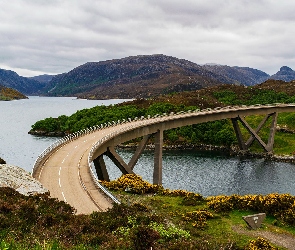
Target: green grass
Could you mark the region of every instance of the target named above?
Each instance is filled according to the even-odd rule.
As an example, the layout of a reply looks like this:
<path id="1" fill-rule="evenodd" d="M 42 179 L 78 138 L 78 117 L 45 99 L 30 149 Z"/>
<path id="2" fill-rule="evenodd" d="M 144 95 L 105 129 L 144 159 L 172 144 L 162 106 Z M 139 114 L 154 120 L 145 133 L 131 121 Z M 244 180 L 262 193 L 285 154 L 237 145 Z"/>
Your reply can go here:
<path id="1" fill-rule="evenodd" d="M 182 197 L 170 197 L 159 195 L 146 195 L 126 194 L 125 192 L 114 192 L 121 200 L 127 204 L 127 199 L 131 203 L 136 202 L 143 203 L 156 212 L 159 216 L 167 218 L 168 214 L 170 222 L 179 225 L 185 229 L 190 231 L 192 236 L 205 242 L 208 242 L 208 246 L 215 246 L 228 243 L 229 242 L 235 242 L 237 246 L 241 249 L 248 244 L 250 240 L 256 239 L 257 238 L 237 233 L 231 227 L 236 226 L 242 227 L 245 230 L 249 230 L 246 224 L 242 218 L 244 216 L 256 213 L 258 211 L 244 211 L 234 210 L 228 213 L 214 213 L 214 219 L 207 220 L 207 226 L 203 229 L 196 229 L 189 223 L 184 223 L 182 216 L 184 213 L 194 211 L 208 209 L 207 202 L 204 201 L 195 206 L 186 206 L 182 205 L 183 199 Z M 287 233 L 295 235 L 295 227 L 287 226 L 277 222 L 277 219 L 272 216 L 267 216 L 262 225 L 261 230 L 283 233 Z M 273 225 L 278 224 L 278 226 Z"/>

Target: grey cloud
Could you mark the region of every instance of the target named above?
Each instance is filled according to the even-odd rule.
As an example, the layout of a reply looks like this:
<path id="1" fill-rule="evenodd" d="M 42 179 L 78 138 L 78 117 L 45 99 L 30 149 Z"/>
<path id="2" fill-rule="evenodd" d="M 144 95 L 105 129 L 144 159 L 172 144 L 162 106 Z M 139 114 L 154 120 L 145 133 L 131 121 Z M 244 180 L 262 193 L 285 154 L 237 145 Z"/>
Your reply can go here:
<path id="1" fill-rule="evenodd" d="M 246 0 L 235 1 L 229 0 L 186 0 L 182 1 L 174 0 L 145 0 L 139 1 L 123 0 L 88 0 L 84 1 L 74 0 L 15 0 L 13 1 L 0 1 L 0 64 L 10 68 L 22 69 L 27 72 L 62 73 L 88 61 L 95 61 L 120 58 L 132 55 L 161 53 L 187 59 L 200 64 L 210 62 L 223 64 L 255 67 L 274 74 L 282 64 L 295 68 L 293 51 L 294 44 L 290 36 L 295 33 L 294 16 L 292 12 L 295 7 L 295 2 L 288 0 L 283 1 L 269 0 L 250 1 Z"/>

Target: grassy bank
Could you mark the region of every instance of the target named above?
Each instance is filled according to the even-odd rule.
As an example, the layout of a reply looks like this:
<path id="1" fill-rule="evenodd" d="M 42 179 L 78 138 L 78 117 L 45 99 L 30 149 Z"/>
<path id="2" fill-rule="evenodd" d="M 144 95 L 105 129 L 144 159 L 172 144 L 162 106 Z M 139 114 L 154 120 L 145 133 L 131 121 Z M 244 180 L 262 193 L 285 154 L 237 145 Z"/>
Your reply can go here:
<path id="1" fill-rule="evenodd" d="M 265 211 L 268 215 L 261 228 L 254 232 L 282 233 L 295 236 L 295 221 L 294 202 L 295 196 L 271 194 L 266 196 L 221 196 L 205 198 L 201 195 L 179 190 L 173 191 L 164 189 L 160 186 L 154 186 L 142 180 L 139 176 L 126 175 L 115 181 L 103 184 L 112 190 L 122 202 L 106 212 L 101 213 L 95 212 L 89 215 L 75 215 L 73 208 L 66 204 L 50 198 L 46 195 L 31 196 L 27 197 L 20 194 L 9 188 L 0 188 L 0 249 L 150 249 L 151 246 L 155 249 L 226 249 L 230 250 L 255 249 L 274 249 L 275 245 L 266 239 L 260 238 L 256 235 L 250 236 L 240 231 L 250 232 L 241 216 Z M 124 192 L 128 186 L 129 192 Z M 254 246 L 265 246 L 259 248 Z"/>

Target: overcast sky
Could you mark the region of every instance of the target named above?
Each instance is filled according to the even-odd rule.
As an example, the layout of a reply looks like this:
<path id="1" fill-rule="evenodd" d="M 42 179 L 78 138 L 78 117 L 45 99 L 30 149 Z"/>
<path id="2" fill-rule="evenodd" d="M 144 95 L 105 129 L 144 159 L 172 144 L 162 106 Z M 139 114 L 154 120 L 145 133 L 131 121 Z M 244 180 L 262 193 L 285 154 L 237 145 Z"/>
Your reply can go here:
<path id="1" fill-rule="evenodd" d="M 139 55 L 163 54 L 191 61 L 199 64 L 214 63 L 232 66 L 246 66 L 259 69 L 269 74 L 275 74 L 280 67 L 285 65 L 295 69 L 295 42 L 294 38 L 295 30 L 295 0 L 141 0 L 0 0 L 0 68 L 13 70 L 23 76 L 31 76 L 43 74 L 54 74 L 67 72 L 80 65 L 90 61 L 101 61 Z"/>

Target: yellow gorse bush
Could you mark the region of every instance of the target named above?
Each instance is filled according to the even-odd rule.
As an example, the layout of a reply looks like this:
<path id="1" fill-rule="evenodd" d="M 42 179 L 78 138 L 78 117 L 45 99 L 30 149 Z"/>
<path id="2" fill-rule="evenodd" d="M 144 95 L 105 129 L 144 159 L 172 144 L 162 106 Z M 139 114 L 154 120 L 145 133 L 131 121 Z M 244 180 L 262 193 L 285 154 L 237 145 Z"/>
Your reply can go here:
<path id="1" fill-rule="evenodd" d="M 210 212 L 206 210 L 199 210 L 197 211 L 187 212 L 181 216 L 184 221 L 192 221 L 192 226 L 198 228 L 203 229 L 207 224 L 207 219 L 211 219 L 214 218 L 213 214 Z"/>
<path id="2" fill-rule="evenodd" d="M 245 250 L 277 250 L 277 248 L 273 247 L 268 241 L 264 239 L 259 237 L 259 238 L 256 239 L 258 240 L 251 240 L 247 246 L 246 245 Z"/>
<path id="3" fill-rule="evenodd" d="M 188 199 L 200 200 L 204 200 L 204 198 L 199 194 L 194 193 L 183 190 L 174 190 L 164 189 L 162 185 L 155 185 L 151 184 L 148 182 L 143 180 L 141 176 L 133 174 L 126 174 L 115 180 L 109 182 L 105 181 L 100 181 L 102 185 L 103 185 L 109 189 L 114 190 L 119 190 L 124 191 L 128 188 L 131 193 L 142 194 L 150 193 L 154 193 L 171 196 L 178 196 L 185 197 Z"/>
<path id="4" fill-rule="evenodd" d="M 227 212 L 231 211 L 235 209 L 242 210 L 247 210 L 251 211 L 264 212 L 277 218 L 290 225 L 295 225 L 295 197 L 288 194 L 276 194 L 260 195 L 246 195 L 242 196 L 236 195 L 226 196 L 222 195 L 213 197 L 207 197 L 207 203 L 208 207 L 216 212 Z"/>
<path id="5" fill-rule="evenodd" d="M 152 193 L 156 193 L 163 192 L 164 188 L 160 185 L 155 185 L 151 184 L 146 181 L 143 180 L 141 176 L 133 174 L 125 174 L 116 180 L 108 182 L 106 181 L 101 181 L 101 184 L 108 188 L 112 190 L 119 190 L 124 191 L 128 188 L 131 193 L 139 194 Z"/>

